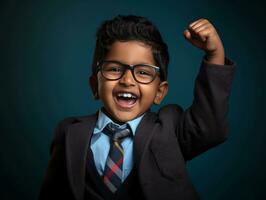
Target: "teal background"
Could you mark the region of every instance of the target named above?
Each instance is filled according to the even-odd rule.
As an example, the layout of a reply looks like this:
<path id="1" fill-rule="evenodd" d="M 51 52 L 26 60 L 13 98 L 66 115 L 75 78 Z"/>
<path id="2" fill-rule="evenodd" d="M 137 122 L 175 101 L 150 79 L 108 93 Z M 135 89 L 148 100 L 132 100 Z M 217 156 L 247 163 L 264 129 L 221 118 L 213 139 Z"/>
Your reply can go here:
<path id="1" fill-rule="evenodd" d="M 95 33 L 97 28 L 103 20 L 111 18 L 118 14 L 132 14 L 146 16 L 157 25 L 169 47 L 171 61 L 169 72 L 170 92 L 162 104 L 177 103 L 186 108 L 192 103 L 194 80 L 198 72 L 203 53 L 190 45 L 182 36 L 182 32 L 189 23 L 201 17 L 209 19 L 216 27 L 223 41 L 227 56 L 237 63 L 237 72 L 234 80 L 230 102 L 230 137 L 227 142 L 201 155 L 188 163 L 188 170 L 191 178 L 202 198 L 207 200 L 238 199 L 265 199 L 266 160 L 264 147 L 266 139 L 265 122 L 265 48 L 265 16 L 264 11 L 265 5 L 258 0 L 248 1 L 173 1 L 169 0 L 159 1 L 132 1 L 101 1 L 10 1 L 0 2 L 0 70 L 1 77 L 0 120 L 1 129 L 0 152 L 0 199 L 36 199 L 39 191 L 40 187 L 49 158 L 49 147 L 57 121 L 67 116 L 84 115 L 95 112 L 100 104 L 93 99 L 88 84 L 88 80 L 95 41 Z"/>

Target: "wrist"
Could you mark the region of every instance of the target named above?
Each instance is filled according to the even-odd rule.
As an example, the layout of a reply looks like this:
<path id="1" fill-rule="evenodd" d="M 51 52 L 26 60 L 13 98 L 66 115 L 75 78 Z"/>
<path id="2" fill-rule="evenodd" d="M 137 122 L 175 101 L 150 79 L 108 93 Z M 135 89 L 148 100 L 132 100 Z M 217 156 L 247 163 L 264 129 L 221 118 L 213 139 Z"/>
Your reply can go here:
<path id="1" fill-rule="evenodd" d="M 214 51 L 212 51 L 206 52 L 206 61 L 211 64 L 224 65 L 225 54 L 224 51 L 223 47 L 222 47 Z"/>

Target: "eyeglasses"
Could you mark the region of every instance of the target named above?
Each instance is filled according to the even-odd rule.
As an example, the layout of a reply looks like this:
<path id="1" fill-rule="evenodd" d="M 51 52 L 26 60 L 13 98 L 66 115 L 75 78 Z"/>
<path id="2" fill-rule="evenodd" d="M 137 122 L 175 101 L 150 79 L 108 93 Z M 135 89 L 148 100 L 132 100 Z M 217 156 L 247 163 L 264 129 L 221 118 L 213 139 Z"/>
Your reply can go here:
<path id="1" fill-rule="evenodd" d="M 160 68 L 156 66 L 148 64 L 144 64 L 130 65 L 124 64 L 117 61 L 104 61 L 97 63 L 97 72 L 100 71 L 103 77 L 107 79 L 108 80 L 117 80 L 121 78 L 122 78 L 125 73 L 126 70 L 130 70 L 133 76 L 134 80 L 140 83 L 145 84 L 151 83 L 156 77 L 158 73 L 160 70 Z"/>

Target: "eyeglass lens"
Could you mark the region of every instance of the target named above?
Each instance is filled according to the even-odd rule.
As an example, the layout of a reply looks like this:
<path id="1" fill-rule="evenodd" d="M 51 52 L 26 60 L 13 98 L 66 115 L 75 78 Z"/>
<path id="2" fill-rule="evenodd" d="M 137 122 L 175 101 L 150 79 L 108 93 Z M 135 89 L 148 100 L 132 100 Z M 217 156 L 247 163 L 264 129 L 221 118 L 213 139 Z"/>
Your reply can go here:
<path id="1" fill-rule="evenodd" d="M 104 77 L 111 80 L 116 80 L 121 78 L 124 74 L 127 68 L 127 66 L 119 63 L 113 62 L 103 62 L 101 66 L 101 70 Z M 154 80 L 154 79 L 156 75 L 156 70 L 154 67 L 145 65 L 135 65 L 133 68 L 133 76 L 137 82 L 144 83 L 148 83 Z"/>

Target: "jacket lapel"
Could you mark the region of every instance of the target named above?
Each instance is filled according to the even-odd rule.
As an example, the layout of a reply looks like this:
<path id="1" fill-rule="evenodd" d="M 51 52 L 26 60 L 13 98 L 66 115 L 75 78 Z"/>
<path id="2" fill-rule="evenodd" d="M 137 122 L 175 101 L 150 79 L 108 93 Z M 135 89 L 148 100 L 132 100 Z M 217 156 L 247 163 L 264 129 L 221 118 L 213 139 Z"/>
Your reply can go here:
<path id="1" fill-rule="evenodd" d="M 78 122 L 73 124 L 68 127 L 66 135 L 66 155 L 68 176 L 70 182 L 70 186 L 73 191 L 74 195 L 77 200 L 81 200 L 83 199 L 85 184 L 86 158 L 87 153 L 90 143 L 90 139 L 92 135 L 97 119 L 97 114 L 84 118 L 80 118 Z M 145 152 L 152 137 L 152 134 L 156 118 L 155 114 L 151 112 L 147 112 L 141 121 L 136 131 L 136 134 L 134 138 L 134 162 L 138 168 L 141 161 L 143 153 Z"/>
<path id="2" fill-rule="evenodd" d="M 75 198 L 79 200 L 83 199 L 85 184 L 85 173 L 86 157 L 89 146 L 91 135 L 92 137 L 93 130 L 95 126 L 97 118 L 97 114 L 82 118 L 80 118 L 80 122 L 70 125 L 67 130 L 66 137 L 66 153 L 67 167 L 68 175 L 70 182 L 70 187 L 72 188 Z"/>
<path id="3" fill-rule="evenodd" d="M 139 125 L 136 131 L 136 134 L 134 138 L 134 163 L 135 163 L 137 168 L 138 168 L 144 153 L 147 149 L 148 145 L 150 142 L 153 135 L 153 130 L 156 118 L 156 116 L 155 114 L 151 112 L 147 112 L 144 116 Z"/>

